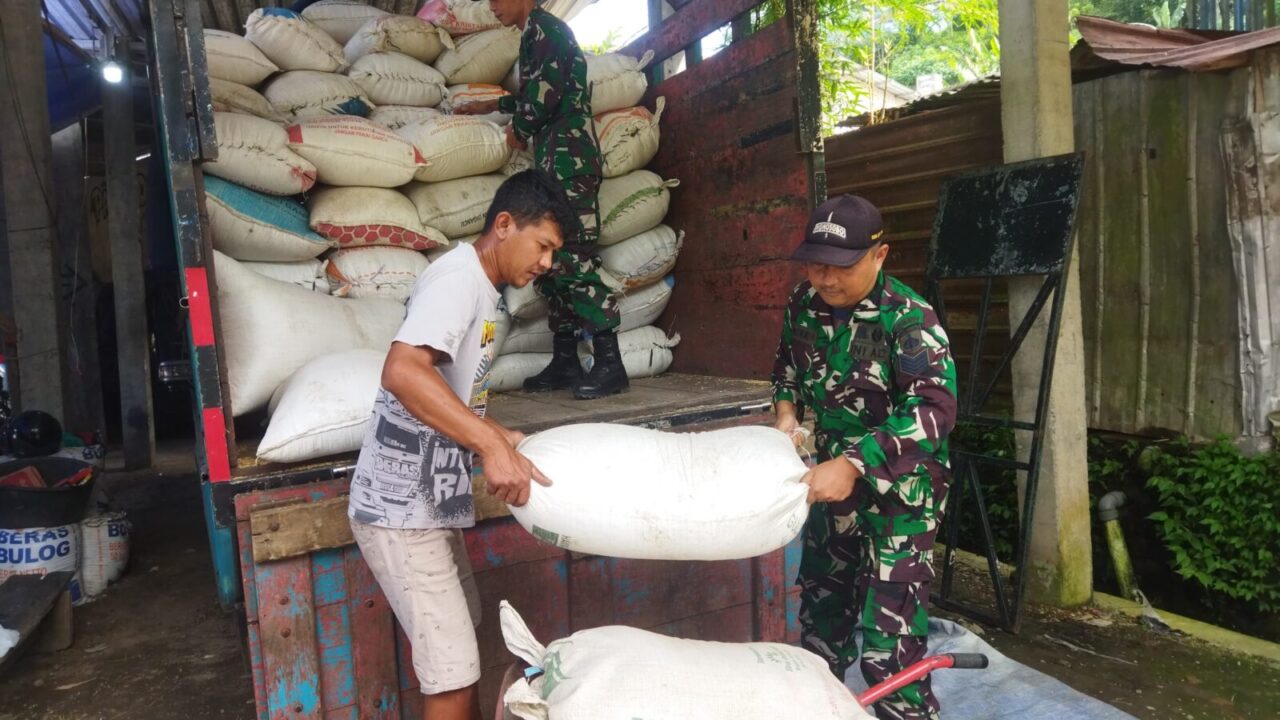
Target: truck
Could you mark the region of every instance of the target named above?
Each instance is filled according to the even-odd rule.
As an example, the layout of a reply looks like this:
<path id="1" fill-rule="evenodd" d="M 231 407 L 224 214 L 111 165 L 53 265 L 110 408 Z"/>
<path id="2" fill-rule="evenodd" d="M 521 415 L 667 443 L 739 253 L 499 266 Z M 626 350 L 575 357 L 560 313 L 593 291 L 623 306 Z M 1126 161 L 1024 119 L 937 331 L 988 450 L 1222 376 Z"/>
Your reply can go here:
<path id="1" fill-rule="evenodd" d="M 659 324 L 683 336 L 670 374 L 633 382 L 629 393 L 587 403 L 562 395 L 505 394 L 490 400 L 492 417 L 527 434 L 565 423 L 609 421 L 685 433 L 771 421 L 769 374 L 786 296 L 800 276 L 787 257 L 814 204 L 825 196 L 816 46 L 816 0 L 650 0 L 650 30 L 619 52 L 636 58 L 652 51 L 646 106 L 665 96 L 661 148 L 650 170 L 679 181 L 666 223 L 687 233 L 670 304 Z M 409 646 L 350 537 L 345 496 L 354 454 L 290 465 L 260 462 L 254 453 L 260 429 L 234 421 L 219 330 L 217 286 L 200 166 L 217 156 L 199 2 L 192 0 L 150 0 L 149 56 L 188 322 L 191 383 L 197 430 L 195 448 L 219 601 L 242 615 L 259 717 L 420 717 L 421 698 L 409 659 Z M 477 631 L 483 660 L 482 702 L 491 707 L 509 660 L 495 616 L 498 600 L 509 600 L 547 641 L 587 627 L 619 623 L 692 638 L 727 641 L 795 641 L 799 591 L 788 586 L 800 562 L 796 545 L 752 560 L 695 563 L 622 560 L 578 554 L 540 543 L 513 521 L 506 506 L 485 494 L 482 466 L 475 469 L 477 526 L 465 535 L 486 615 Z M 703 38 L 726 37 L 723 49 L 703 55 Z"/>

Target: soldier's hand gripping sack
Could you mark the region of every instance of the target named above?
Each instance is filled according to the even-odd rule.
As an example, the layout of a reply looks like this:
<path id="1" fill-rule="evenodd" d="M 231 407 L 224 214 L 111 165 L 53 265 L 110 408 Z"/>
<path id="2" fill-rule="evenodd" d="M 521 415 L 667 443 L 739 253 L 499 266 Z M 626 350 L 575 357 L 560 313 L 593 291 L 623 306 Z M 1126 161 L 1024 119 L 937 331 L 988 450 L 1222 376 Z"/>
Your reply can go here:
<path id="1" fill-rule="evenodd" d="M 807 486 L 800 481 L 807 470 L 788 437 L 770 427 L 740 427 L 701 433 L 671 433 L 613 424 L 583 424 L 558 427 L 529 437 L 518 447 L 554 484 L 532 487 L 528 504 L 511 510 L 523 527 L 541 540 L 573 551 L 622 558 L 677 560 L 731 560 L 760 556 L 785 545 L 797 535 L 807 515 Z"/>

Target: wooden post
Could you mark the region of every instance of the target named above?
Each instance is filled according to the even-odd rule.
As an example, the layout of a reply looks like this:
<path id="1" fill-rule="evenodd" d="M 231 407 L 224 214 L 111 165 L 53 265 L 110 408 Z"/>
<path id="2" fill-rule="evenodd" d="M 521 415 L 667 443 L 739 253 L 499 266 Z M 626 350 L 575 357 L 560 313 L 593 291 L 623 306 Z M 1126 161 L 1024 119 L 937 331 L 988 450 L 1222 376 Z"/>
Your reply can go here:
<path id="1" fill-rule="evenodd" d="M 94 276 L 87 227 L 87 214 L 85 210 L 86 168 L 83 124 L 77 123 L 55 133 L 52 138 L 54 178 L 64 209 L 57 218 L 59 246 L 62 261 L 62 297 L 69 322 L 64 383 L 68 391 L 65 395 L 63 425 L 71 431 L 101 431 L 104 427 L 101 374 L 99 364 L 95 305 L 100 285 Z"/>
<path id="2" fill-rule="evenodd" d="M 6 261 L 11 282 L 1 291 L 11 296 L 13 319 L 17 329 L 17 357 L 6 357 L 11 376 L 21 373 L 14 402 L 16 409 L 40 409 L 59 416 L 63 413 L 63 360 L 62 345 L 66 324 L 64 313 L 60 313 L 55 200 L 43 48 L 40 0 L 12 0 L 5 3 L 0 34 L 0 158 L 5 196 L 7 243 Z"/>
<path id="3" fill-rule="evenodd" d="M 127 41 L 117 37 L 113 42 L 114 56 L 123 69 L 123 80 L 118 84 L 103 83 L 104 142 L 108 201 L 108 232 L 110 237 L 121 407 L 125 465 L 129 469 L 150 467 L 155 451 L 155 436 L 151 386 L 150 347 L 147 320 L 138 185 L 136 174 L 136 146 L 133 116 L 132 77 Z"/>

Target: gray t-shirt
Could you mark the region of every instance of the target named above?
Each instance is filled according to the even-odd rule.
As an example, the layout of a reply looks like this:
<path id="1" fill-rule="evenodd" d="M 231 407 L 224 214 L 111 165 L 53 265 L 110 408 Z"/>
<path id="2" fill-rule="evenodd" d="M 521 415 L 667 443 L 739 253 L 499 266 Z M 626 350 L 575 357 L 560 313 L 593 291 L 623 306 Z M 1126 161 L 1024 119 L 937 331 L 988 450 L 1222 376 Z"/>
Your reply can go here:
<path id="1" fill-rule="evenodd" d="M 380 388 L 350 487 L 349 517 L 357 521 L 381 527 L 414 529 L 471 527 L 475 524 L 471 480 L 472 452 L 420 422 L 387 390 Z M 408 302 L 406 317 L 394 341 L 410 345 L 430 347 L 448 356 L 436 366 L 453 392 L 481 418 L 486 414 L 488 375 L 494 360 L 496 322 L 500 294 L 485 274 L 474 248 L 464 243 L 439 259 L 420 276 Z"/>

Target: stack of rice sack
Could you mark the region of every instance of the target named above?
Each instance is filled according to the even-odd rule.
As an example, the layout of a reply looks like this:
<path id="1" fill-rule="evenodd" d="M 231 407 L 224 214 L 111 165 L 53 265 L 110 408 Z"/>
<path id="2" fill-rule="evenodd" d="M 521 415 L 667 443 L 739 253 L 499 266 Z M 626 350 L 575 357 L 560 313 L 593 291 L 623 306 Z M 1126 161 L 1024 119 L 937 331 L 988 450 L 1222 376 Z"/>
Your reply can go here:
<path id="1" fill-rule="evenodd" d="M 653 110 L 639 105 L 647 86 L 642 70 L 650 56 L 638 60 L 622 55 L 587 56 L 595 130 L 603 156 L 603 180 L 600 192 L 601 232 L 599 253 L 609 281 L 623 293 L 620 302 L 622 321 L 619 338 L 625 368 L 632 379 L 653 376 L 670 368 L 673 349 L 680 340 L 653 326 L 671 298 L 674 281 L 670 273 L 675 265 L 684 234 L 662 223 L 670 203 L 670 189 L 678 186 L 679 180 L 665 180 L 645 168 L 657 154 L 664 99 L 658 97 Z M 516 389 L 550 362 L 553 336 L 547 324 L 547 303 L 531 286 L 521 289 L 507 288 L 504 300 L 514 321 L 491 374 L 491 387 L 499 391 Z M 579 346 L 584 368 L 589 370 L 592 361 L 590 340 Z"/>
<path id="2" fill-rule="evenodd" d="M 379 382 L 382 361 L 403 316 L 405 302 L 429 261 L 461 242 L 475 241 L 494 193 L 506 176 L 532 164 L 526 153 L 513 155 L 504 138 L 508 117 L 450 115 L 457 105 L 507 94 L 519 49 L 520 31 L 501 27 L 485 3 L 468 0 L 430 0 L 417 17 L 388 14 L 357 0 L 323 0 L 299 14 L 276 8 L 258 9 L 246 20 L 245 35 L 209 30 L 205 35 L 219 155 L 204 167 L 223 343 L 233 412 L 238 416 L 266 409 L 270 420 L 257 454 L 264 462 L 295 462 L 359 449 Z M 651 116 L 653 137 L 618 155 L 612 169 L 623 168 L 603 193 L 606 243 L 652 231 L 665 212 L 668 183 L 629 172 L 647 162 L 657 144 L 656 116 Z M 664 262 L 646 275 L 619 273 L 620 283 L 635 285 L 631 328 L 648 324 L 661 312 L 671 287 L 658 282 L 670 266 Z M 636 61 L 608 56 L 601 86 L 614 98 L 608 111 L 635 105 L 645 89 Z"/>

